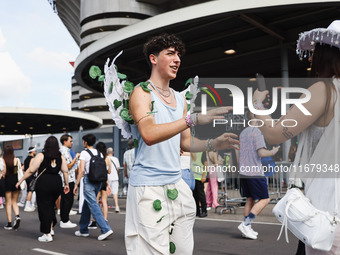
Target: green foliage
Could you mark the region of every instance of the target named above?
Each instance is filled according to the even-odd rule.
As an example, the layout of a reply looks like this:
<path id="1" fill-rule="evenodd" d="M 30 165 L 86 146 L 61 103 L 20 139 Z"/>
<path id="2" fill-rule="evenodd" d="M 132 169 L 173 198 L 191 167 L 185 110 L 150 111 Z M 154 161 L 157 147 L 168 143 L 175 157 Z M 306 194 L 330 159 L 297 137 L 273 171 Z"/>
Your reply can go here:
<path id="1" fill-rule="evenodd" d="M 185 86 L 185 88 L 189 86 L 192 82 L 192 80 L 194 79 L 190 78 L 186 81 Z"/>
<path id="2" fill-rule="evenodd" d="M 122 102 L 116 99 L 114 101 L 114 109 L 117 110 L 122 104 Z"/>
<path id="3" fill-rule="evenodd" d="M 174 189 L 167 189 L 167 195 L 169 199 L 174 200 L 178 197 L 178 191 L 175 187 Z"/>
<path id="4" fill-rule="evenodd" d="M 97 66 L 95 65 L 93 65 L 90 67 L 89 74 L 92 79 L 96 79 L 99 75 L 100 77 L 102 73 L 100 68 Z"/>
<path id="5" fill-rule="evenodd" d="M 134 88 L 134 84 L 132 82 L 128 81 L 127 80 L 124 84 L 124 89 L 123 87 L 124 92 L 127 92 L 125 93 L 131 94 L 131 92 L 132 92 Z"/>
<path id="6" fill-rule="evenodd" d="M 163 210 L 162 209 L 161 201 L 158 199 L 154 201 L 153 204 L 153 208 L 157 211 Z"/>
<path id="7" fill-rule="evenodd" d="M 148 88 L 148 86 L 149 82 L 141 82 L 140 85 L 144 91 L 149 92 L 152 90 Z"/>
<path id="8" fill-rule="evenodd" d="M 191 100 L 193 98 L 193 94 L 191 94 L 188 90 L 185 95 L 185 97 L 187 100 Z"/>

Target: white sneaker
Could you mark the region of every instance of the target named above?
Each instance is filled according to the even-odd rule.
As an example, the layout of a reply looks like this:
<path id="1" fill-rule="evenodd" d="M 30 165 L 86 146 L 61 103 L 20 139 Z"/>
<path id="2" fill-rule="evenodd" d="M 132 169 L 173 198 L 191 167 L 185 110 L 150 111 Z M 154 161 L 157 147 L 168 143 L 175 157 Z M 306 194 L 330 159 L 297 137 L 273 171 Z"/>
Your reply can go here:
<path id="1" fill-rule="evenodd" d="M 4 208 L 3 204 L 0 204 L 0 209 L 3 209 Z"/>
<path id="2" fill-rule="evenodd" d="M 255 240 L 257 239 L 257 234 L 256 236 L 253 230 L 252 231 L 251 225 L 246 226 L 243 221 L 238 227 L 239 230 L 241 231 L 245 238 L 247 238 Z"/>
<path id="3" fill-rule="evenodd" d="M 207 211 L 211 210 L 211 207 L 207 207 Z"/>
<path id="4" fill-rule="evenodd" d="M 24 207 L 26 205 L 20 202 L 16 204 L 20 207 Z"/>
<path id="5" fill-rule="evenodd" d="M 49 242 L 53 241 L 53 237 L 49 234 L 45 234 L 43 235 L 37 239 L 39 240 L 37 241 L 44 242 Z"/>
<path id="6" fill-rule="evenodd" d="M 33 206 L 25 206 L 24 211 L 27 212 L 31 212 L 35 211 L 35 207 Z"/>
<path id="7" fill-rule="evenodd" d="M 75 235 L 79 237 L 88 237 L 89 235 L 89 233 L 81 233 L 79 230 L 75 232 Z"/>
<path id="8" fill-rule="evenodd" d="M 98 240 L 100 241 L 104 240 L 108 237 L 114 233 L 112 232 L 114 231 L 110 230 L 109 231 L 105 233 L 98 236 Z"/>
<path id="9" fill-rule="evenodd" d="M 120 212 L 120 210 L 119 206 L 116 206 L 115 208 L 115 212 L 118 213 Z"/>
<path id="10" fill-rule="evenodd" d="M 63 228 L 73 228 L 77 226 L 77 224 L 73 223 L 70 221 L 69 221 L 65 223 L 61 221 L 60 222 L 60 227 Z"/>
<path id="11" fill-rule="evenodd" d="M 76 215 L 77 213 L 77 211 L 71 210 L 70 209 L 69 215 Z"/>

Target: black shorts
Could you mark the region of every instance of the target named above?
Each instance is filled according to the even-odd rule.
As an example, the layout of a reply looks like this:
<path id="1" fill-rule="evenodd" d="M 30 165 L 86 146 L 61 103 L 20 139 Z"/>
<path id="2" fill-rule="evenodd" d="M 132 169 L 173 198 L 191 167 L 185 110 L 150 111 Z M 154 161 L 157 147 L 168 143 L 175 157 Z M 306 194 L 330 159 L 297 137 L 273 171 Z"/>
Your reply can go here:
<path id="1" fill-rule="evenodd" d="M 245 197 L 250 197 L 254 200 L 266 199 L 269 198 L 267 180 L 265 177 L 260 177 L 250 178 L 244 177 L 246 178 L 240 178 L 241 190 L 242 196 Z"/>

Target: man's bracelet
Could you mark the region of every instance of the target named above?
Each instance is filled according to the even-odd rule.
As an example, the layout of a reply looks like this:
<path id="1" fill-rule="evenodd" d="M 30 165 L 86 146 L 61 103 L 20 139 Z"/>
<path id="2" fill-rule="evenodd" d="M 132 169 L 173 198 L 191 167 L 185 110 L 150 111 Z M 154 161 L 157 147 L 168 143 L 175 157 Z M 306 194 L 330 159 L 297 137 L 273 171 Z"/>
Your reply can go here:
<path id="1" fill-rule="evenodd" d="M 188 116 L 184 117 L 184 119 L 186 123 L 187 127 L 193 127 L 197 124 L 191 119 L 190 115 L 186 115 Z"/>
<path id="2" fill-rule="evenodd" d="M 206 143 L 206 149 L 209 151 L 216 151 L 216 149 L 212 146 L 211 141 L 214 139 L 209 138 Z"/>

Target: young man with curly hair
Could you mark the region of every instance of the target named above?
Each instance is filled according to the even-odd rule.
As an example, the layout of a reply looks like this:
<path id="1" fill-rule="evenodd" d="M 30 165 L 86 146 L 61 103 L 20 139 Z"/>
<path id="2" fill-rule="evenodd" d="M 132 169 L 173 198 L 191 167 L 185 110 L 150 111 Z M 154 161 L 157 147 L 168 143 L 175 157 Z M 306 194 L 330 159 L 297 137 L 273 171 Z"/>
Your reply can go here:
<path id="1" fill-rule="evenodd" d="M 184 43 L 174 35 L 163 34 L 152 38 L 144 45 L 144 54 L 151 68 L 151 74 L 146 87 L 146 83 L 135 88 L 130 98 L 130 113 L 137 125 L 133 131 L 134 137 L 138 142 L 133 170 L 130 172 L 125 232 L 127 254 L 167 254 L 176 252 L 176 254 L 193 254 L 193 228 L 196 211 L 196 206 L 190 188 L 181 177 L 180 154 L 180 147 L 184 151 L 204 151 L 208 149 L 234 148 L 238 141 L 231 139 L 237 135 L 224 134 L 214 139 L 193 141 L 195 146 L 190 146 L 190 127 L 196 124 L 206 124 L 212 121 L 217 115 L 226 113 L 231 108 L 216 109 L 206 115 L 197 115 L 193 118 L 187 114 L 187 106 L 184 96 L 170 88 L 170 81 L 176 78 L 181 62 L 181 58 L 185 51 Z"/>

